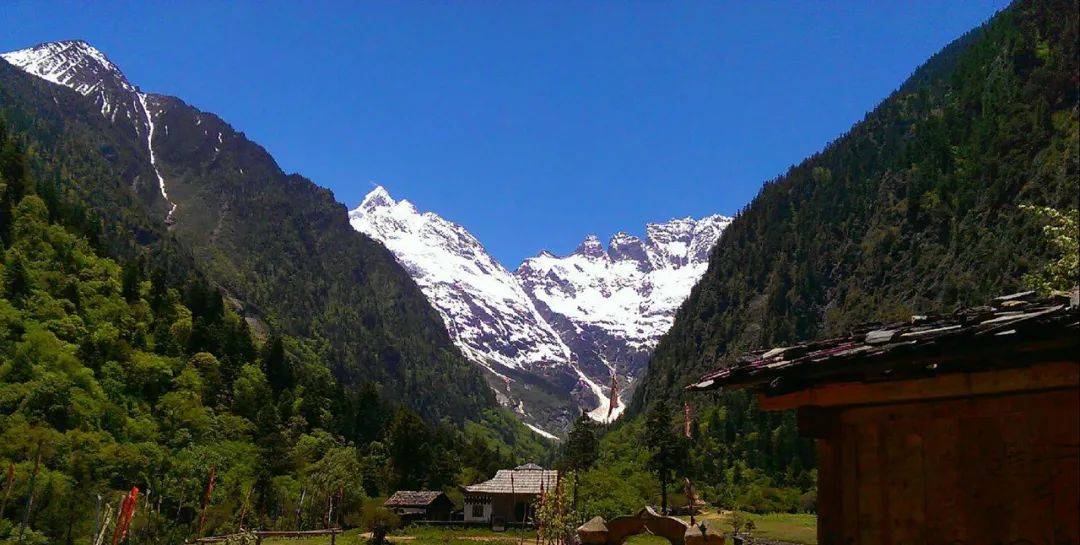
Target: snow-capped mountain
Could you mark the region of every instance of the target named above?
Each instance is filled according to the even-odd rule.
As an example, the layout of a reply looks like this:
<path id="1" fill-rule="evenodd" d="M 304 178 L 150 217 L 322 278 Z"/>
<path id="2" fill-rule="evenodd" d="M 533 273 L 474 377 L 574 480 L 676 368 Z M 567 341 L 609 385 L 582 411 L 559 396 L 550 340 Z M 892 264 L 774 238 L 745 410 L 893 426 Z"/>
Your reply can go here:
<path id="1" fill-rule="evenodd" d="M 0 54 L 2 58 L 20 69 L 53 83 L 68 87 L 85 96 L 91 96 L 101 106 L 103 115 L 111 115 L 119 106 L 134 106 L 129 100 L 131 95 L 137 91 L 120 70 L 103 53 L 82 40 L 70 40 L 42 44 L 21 50 Z"/>
<path id="2" fill-rule="evenodd" d="M 572 254 L 560 258 L 546 251 L 525 261 L 513 274 L 495 260 L 468 230 L 431 212 L 419 212 L 408 200 L 395 201 L 383 187 L 376 187 L 349 216 L 353 227 L 386 245 L 408 271 L 444 319 L 448 332 L 467 357 L 487 369 L 490 383 L 503 403 L 514 408 L 535 430 L 559 433 L 565 430 L 580 409 L 601 421 L 617 417 L 652 348 L 673 322 L 674 312 L 706 269 L 709 251 L 731 218 L 712 216 L 698 220 L 687 218 L 646 226 L 646 240 L 622 232 L 614 236 L 606 249 L 596 236 L 588 236 Z M 609 411 L 613 373 L 621 390 L 616 408 Z"/>
<path id="3" fill-rule="evenodd" d="M 646 225 L 646 240 L 623 232 L 613 235 L 605 251 L 597 237 L 590 235 L 568 256 L 558 257 L 547 251 L 527 260 L 516 270 L 516 276 L 542 315 L 570 348 L 583 372 L 596 377 L 615 375 L 625 379 L 622 398 L 643 369 L 650 353 L 660 338 L 672 325 L 675 312 L 707 269 L 708 253 L 732 218 L 714 214 L 698 220 L 687 218 Z"/>
<path id="4" fill-rule="evenodd" d="M 466 356 L 499 374 L 498 368 L 538 368 L 567 363 L 571 358 L 569 350 L 536 310 L 515 277 L 485 251 L 480 242 L 461 226 L 448 221 L 431 212 L 421 213 L 407 200 L 395 201 L 383 187 L 377 187 L 348 215 L 354 228 L 378 240 L 391 250 L 443 316 L 448 329 Z"/>
<path id="5" fill-rule="evenodd" d="M 383 187 L 376 187 L 349 216 L 352 227 L 385 244 L 405 268 L 441 315 L 452 338 L 466 356 L 483 367 L 500 402 L 515 409 L 536 431 L 551 435 L 545 428 L 556 422 L 560 426 L 575 414 L 575 398 L 590 409 L 598 402 L 593 392 L 601 389 L 576 368 L 574 356 L 560 337 L 540 314 L 514 275 L 488 254 L 480 242 L 464 228 L 431 212 L 421 213 L 407 200 L 395 201 Z"/>
<path id="6" fill-rule="evenodd" d="M 155 184 L 167 211 L 166 221 L 171 223 L 177 205 L 169 200 L 164 177 L 158 167 L 154 150 L 155 119 L 162 113 L 158 96 L 141 92 L 136 86 L 132 85 L 118 67 L 101 52 L 83 40 L 68 40 L 40 44 L 33 47 L 1 54 L 1 58 L 28 73 L 55 84 L 67 87 L 92 100 L 103 116 L 114 124 L 132 132 L 145 143 L 151 167 L 156 177 Z"/>

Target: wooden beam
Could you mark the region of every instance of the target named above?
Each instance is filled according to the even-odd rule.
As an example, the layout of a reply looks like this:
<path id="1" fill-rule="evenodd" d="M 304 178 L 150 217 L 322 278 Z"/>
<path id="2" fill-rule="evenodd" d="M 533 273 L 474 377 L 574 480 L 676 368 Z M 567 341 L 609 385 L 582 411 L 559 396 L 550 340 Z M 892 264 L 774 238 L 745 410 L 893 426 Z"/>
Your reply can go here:
<path id="1" fill-rule="evenodd" d="M 839 433 L 840 421 L 839 410 L 814 406 L 804 406 L 798 408 L 796 415 L 799 434 L 802 437 L 817 439 L 835 438 Z"/>
<path id="2" fill-rule="evenodd" d="M 817 533 L 819 545 L 840 545 L 844 544 L 842 527 L 844 518 L 841 473 L 842 469 L 841 448 L 841 437 L 830 438 L 817 441 L 818 466 L 818 499 L 817 503 L 818 521 Z"/>
<path id="3" fill-rule="evenodd" d="M 1062 361 L 1022 367 L 967 373 L 949 373 L 934 377 L 870 383 L 858 382 L 827 384 L 776 396 L 758 394 L 760 407 L 765 410 L 784 410 L 807 406 L 832 407 L 885 404 L 921 400 L 993 395 L 1016 392 L 1080 387 L 1080 361 Z"/>

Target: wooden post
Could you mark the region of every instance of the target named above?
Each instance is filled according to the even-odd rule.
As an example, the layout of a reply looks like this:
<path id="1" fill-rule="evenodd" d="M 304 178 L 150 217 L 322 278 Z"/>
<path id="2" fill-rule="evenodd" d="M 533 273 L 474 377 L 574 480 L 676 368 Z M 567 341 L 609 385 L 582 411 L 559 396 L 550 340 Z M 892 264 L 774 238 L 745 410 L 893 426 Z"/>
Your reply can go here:
<path id="1" fill-rule="evenodd" d="M 515 488 L 514 473 L 512 472 L 510 473 L 511 495 L 511 513 L 510 520 L 513 521 L 514 517 L 513 515 L 516 511 L 516 497 Z"/>

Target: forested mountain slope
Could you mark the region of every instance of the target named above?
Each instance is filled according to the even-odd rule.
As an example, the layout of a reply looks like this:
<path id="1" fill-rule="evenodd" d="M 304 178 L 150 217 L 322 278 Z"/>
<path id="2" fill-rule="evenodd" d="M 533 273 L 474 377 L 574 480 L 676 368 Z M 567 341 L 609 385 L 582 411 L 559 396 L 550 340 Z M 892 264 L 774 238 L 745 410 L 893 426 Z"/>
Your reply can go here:
<path id="1" fill-rule="evenodd" d="M 30 151 L 39 144 L 21 134 L 8 134 L 6 120 L 0 116 L 0 466 L 7 476 L 0 512 L 0 543 L 90 543 L 94 528 L 133 486 L 141 490 L 139 507 L 130 532 L 130 543 L 179 543 L 195 534 L 199 524 L 208 533 L 231 532 L 239 527 L 292 528 L 355 520 L 364 506 L 398 488 L 454 488 L 514 463 L 544 455 L 523 427 L 518 438 L 493 435 L 492 430 L 515 430 L 505 413 L 493 409 L 471 416 L 478 424 L 425 423 L 417 414 L 383 397 L 372 382 L 353 388 L 338 382 L 302 339 L 272 336 L 260 347 L 242 318 L 228 308 L 220 293 L 190 266 L 183 281 L 175 281 L 145 255 L 121 263 L 102 255 L 98 221 L 80 222 L 90 214 L 58 192 L 81 181 Z M 204 492 L 210 499 L 201 524 Z M 204 490 L 213 479 L 213 496 Z"/>
<path id="2" fill-rule="evenodd" d="M 307 339 L 306 345 L 347 384 L 377 383 L 384 395 L 414 408 L 432 420 L 447 416 L 459 421 L 496 405 L 479 372 L 465 361 L 449 339 L 442 322 L 407 274 L 383 247 L 349 227 L 345 207 L 335 201 L 331 193 L 298 175 L 286 175 L 265 151 L 213 115 L 198 110 L 173 97 L 143 93 L 90 45 L 78 41 L 47 44 L 7 58 L 25 63 L 22 70 L 0 60 L 0 108 L 12 125 L 33 141 L 32 155 L 59 168 L 55 186 L 61 201 L 83 203 L 81 220 L 112 256 L 126 260 L 152 247 L 151 256 L 168 272 L 196 266 L 248 316 L 266 322 L 273 330 Z"/>
<path id="3" fill-rule="evenodd" d="M 1017 2 L 933 57 L 893 94 L 842 137 L 768 184 L 724 232 L 711 256 L 708 271 L 677 314 L 675 324 L 656 349 L 630 410 L 636 415 L 657 401 L 682 399 L 682 388 L 691 380 L 746 350 L 839 333 L 858 322 L 901 318 L 916 312 L 944 312 L 962 305 L 979 304 L 1000 293 L 1021 289 L 1021 276 L 1046 263 L 1051 254 L 1037 217 L 1019 208 L 1023 203 L 1075 210 L 1078 198 L 1077 71 L 1077 6 L 1072 1 Z"/>

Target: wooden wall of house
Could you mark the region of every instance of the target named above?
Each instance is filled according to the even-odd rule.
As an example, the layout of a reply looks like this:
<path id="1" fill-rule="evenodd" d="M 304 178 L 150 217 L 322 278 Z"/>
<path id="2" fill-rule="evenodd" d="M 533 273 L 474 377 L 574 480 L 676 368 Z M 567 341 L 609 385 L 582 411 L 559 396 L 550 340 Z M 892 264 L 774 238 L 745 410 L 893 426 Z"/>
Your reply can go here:
<path id="1" fill-rule="evenodd" d="M 533 505 L 536 500 L 536 495 L 518 494 L 514 495 L 504 494 L 497 494 L 493 495 L 492 506 L 493 504 L 492 518 L 501 518 L 504 523 L 521 523 L 523 514 L 531 520 L 533 513 Z"/>
<path id="2" fill-rule="evenodd" d="M 946 545 L 1080 545 L 1080 399 L 1076 388 L 1060 390 L 843 409 L 831 413 L 826 439 L 819 439 L 819 544 L 905 545 L 909 544 Z"/>
<path id="3" fill-rule="evenodd" d="M 441 495 L 424 508 L 425 514 L 423 519 L 434 521 L 450 521 L 454 506 L 453 501 L 444 495 Z"/>

